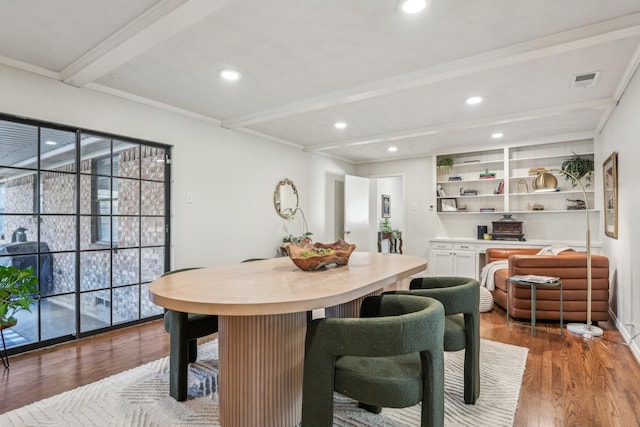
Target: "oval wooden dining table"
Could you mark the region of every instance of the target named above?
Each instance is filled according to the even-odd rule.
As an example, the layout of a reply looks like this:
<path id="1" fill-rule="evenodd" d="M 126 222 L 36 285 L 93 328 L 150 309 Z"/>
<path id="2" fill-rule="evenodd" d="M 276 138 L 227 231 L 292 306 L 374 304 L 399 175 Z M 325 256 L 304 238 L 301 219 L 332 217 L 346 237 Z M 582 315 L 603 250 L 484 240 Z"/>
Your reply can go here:
<path id="1" fill-rule="evenodd" d="M 219 418 L 221 426 L 297 426 L 301 419 L 302 383 L 307 312 L 325 307 L 328 317 L 357 317 L 360 302 L 365 296 L 375 294 L 426 268 L 426 259 L 416 256 L 382 253 L 353 252 L 348 265 L 309 271 L 299 270 L 287 257 L 184 271 L 162 277 L 152 282 L 150 288 L 150 300 L 165 308 L 184 312 L 218 315 L 219 333 Z"/>

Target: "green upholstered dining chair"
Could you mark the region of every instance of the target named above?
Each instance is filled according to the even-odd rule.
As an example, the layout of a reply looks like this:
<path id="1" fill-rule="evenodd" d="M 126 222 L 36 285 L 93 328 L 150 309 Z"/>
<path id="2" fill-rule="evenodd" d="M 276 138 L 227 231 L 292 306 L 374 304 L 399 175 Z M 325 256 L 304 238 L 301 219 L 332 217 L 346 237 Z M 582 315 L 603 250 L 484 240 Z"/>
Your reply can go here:
<path id="1" fill-rule="evenodd" d="M 444 337 L 444 351 L 457 351 L 465 349 L 464 368 L 464 401 L 468 404 L 475 404 L 480 392 L 480 332 L 479 328 L 480 318 L 479 310 L 480 288 L 478 281 L 467 277 L 446 276 L 417 278 L 411 280 L 409 290 L 390 291 L 390 293 L 408 294 L 435 298 L 443 304 L 446 315 Z"/>
<path id="2" fill-rule="evenodd" d="M 218 332 L 218 318 L 214 315 L 210 315 L 186 313 L 167 309 L 164 316 L 164 326 L 170 337 L 170 383 L 169 390 L 172 397 L 178 401 L 184 401 L 187 396 L 188 365 L 197 360 L 197 339 Z M 196 269 L 202 267 L 195 267 L 170 271 L 163 274 L 163 276 L 179 272 Z"/>
<path id="3" fill-rule="evenodd" d="M 302 427 L 331 426 L 333 422 L 333 397 L 334 391 L 358 401 L 361 407 L 378 414 L 382 407 L 409 407 L 422 402 L 421 426 L 442 426 L 444 422 L 444 308 L 437 300 L 405 295 L 384 295 L 367 297 L 362 301 L 360 318 L 326 318 L 312 320 L 307 327 L 303 382 Z"/>

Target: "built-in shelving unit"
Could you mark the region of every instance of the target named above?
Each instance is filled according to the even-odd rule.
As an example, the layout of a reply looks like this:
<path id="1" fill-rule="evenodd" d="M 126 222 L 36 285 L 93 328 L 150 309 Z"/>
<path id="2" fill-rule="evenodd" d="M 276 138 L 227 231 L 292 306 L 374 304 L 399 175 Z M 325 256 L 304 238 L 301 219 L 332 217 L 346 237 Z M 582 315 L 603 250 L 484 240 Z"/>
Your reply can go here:
<path id="1" fill-rule="evenodd" d="M 439 214 L 522 212 L 533 213 L 556 212 L 577 213 L 585 210 L 569 210 L 568 206 L 575 205 L 569 200 L 584 200 L 584 195 L 580 186 L 575 187 L 559 172 L 564 161 L 576 155 L 594 160 L 593 140 L 580 140 L 545 144 L 520 146 L 489 150 L 438 155 L 435 159 L 437 208 Z M 549 189 L 543 192 L 534 191 L 533 181 L 536 177 L 535 168 L 543 168 L 553 173 L 557 180 L 557 189 Z M 593 211 L 594 201 L 594 191 L 592 185 L 596 177 L 595 172 L 590 181 L 582 180 L 586 186 L 587 204 Z M 454 161 L 452 166 L 437 166 L 449 163 L 448 159 Z"/>

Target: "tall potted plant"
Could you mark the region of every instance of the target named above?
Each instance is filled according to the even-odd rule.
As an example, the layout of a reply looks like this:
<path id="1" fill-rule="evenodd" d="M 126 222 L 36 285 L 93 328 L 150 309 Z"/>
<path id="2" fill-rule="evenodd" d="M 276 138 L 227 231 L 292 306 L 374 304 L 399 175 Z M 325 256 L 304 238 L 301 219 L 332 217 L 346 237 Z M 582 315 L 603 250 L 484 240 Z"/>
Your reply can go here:
<path id="1" fill-rule="evenodd" d="M 38 280 L 33 271 L 33 267 L 22 269 L 16 266 L 4 266 L 0 265 L 0 327 L 6 327 L 15 325 L 17 321 L 15 314 L 22 310 L 30 311 L 30 306 L 39 298 L 38 289 Z"/>

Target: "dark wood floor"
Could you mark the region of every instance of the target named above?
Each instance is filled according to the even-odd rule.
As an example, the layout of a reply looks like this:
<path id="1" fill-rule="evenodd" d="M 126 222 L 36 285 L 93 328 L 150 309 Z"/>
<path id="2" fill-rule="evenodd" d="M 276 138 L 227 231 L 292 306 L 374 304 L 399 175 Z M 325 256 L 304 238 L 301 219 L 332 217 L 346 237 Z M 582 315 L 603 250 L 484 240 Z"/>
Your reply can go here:
<path id="1" fill-rule="evenodd" d="M 561 340 L 557 322 L 538 324 L 536 336 L 531 338 L 529 328 L 512 323 L 507 330 L 504 311 L 496 307 L 492 312 L 481 314 L 481 334 L 484 338 L 530 348 L 514 426 L 640 426 L 640 366 L 619 333 L 609 324 L 600 322 L 605 331 L 604 337 L 588 340 L 568 334 Z M 36 401 L 140 365 L 167 355 L 169 342 L 160 320 L 151 323 L 113 332 L 48 349 L 11 357 L 11 368 L 0 373 L 0 413 L 8 411 Z"/>

